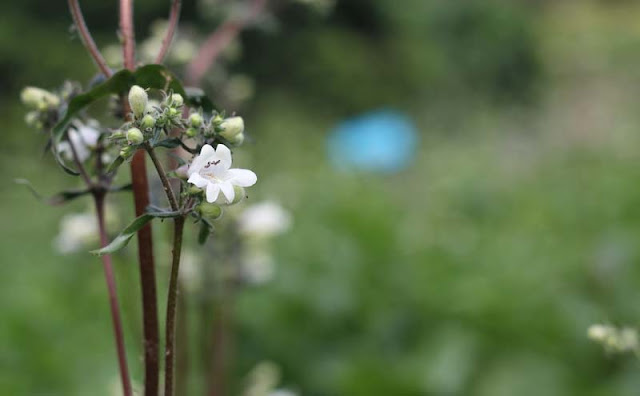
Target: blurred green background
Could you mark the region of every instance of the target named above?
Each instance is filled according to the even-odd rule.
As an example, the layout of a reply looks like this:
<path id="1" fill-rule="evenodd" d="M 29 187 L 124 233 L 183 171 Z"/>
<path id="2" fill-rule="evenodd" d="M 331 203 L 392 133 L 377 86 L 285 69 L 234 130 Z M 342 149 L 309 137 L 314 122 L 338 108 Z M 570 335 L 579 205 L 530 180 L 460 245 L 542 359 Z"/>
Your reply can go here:
<path id="1" fill-rule="evenodd" d="M 294 213 L 293 229 L 276 240 L 277 272 L 272 282 L 244 291 L 235 303 L 234 395 L 250 369 L 262 361 L 273 361 L 282 369 L 282 386 L 304 395 L 637 395 L 640 388 L 640 365 L 634 356 L 611 358 L 586 338 L 586 327 L 595 322 L 636 325 L 640 316 L 640 132 L 640 1 L 604 1 L 339 0 L 326 15 L 300 3 L 276 1 L 266 29 L 250 29 L 241 36 L 242 56 L 227 66 L 254 79 L 255 95 L 239 109 L 253 138 L 237 161 L 259 173 L 259 183 L 251 190 L 250 200 L 275 199 Z M 88 203 L 78 202 L 61 209 L 41 205 L 12 180 L 24 176 L 45 193 L 76 186 L 76 180 L 60 172 L 50 158 L 42 156 L 43 137 L 26 127 L 18 93 L 26 84 L 54 88 L 67 78 L 88 82 L 95 72 L 78 39 L 69 32 L 70 18 L 63 2 L 25 0 L 4 4 L 0 19 L 0 118 L 2 122 L 0 205 L 0 395 L 111 395 L 118 378 L 105 289 L 99 261 L 88 254 L 58 255 L 51 246 L 63 214 L 85 209 Z M 326 136 L 333 126 L 344 118 L 380 108 L 394 108 L 410 115 L 421 131 L 417 157 L 407 169 L 394 175 L 336 172 L 327 161 Z M 140 326 L 138 276 L 131 247 L 116 262 L 131 367 L 137 382 L 141 382 Z M 117 2 L 81 1 L 89 25 L 101 46 L 116 42 Z M 143 38 L 154 20 L 166 17 L 169 1 L 136 0 L 137 36 Z M 214 26 L 193 1 L 184 1 L 184 20 L 204 33 Z M 157 245 L 160 290 L 166 285 L 167 245 Z M 125 220 L 132 216 L 130 196 L 115 197 Z M 156 225 L 156 235 L 161 237 L 165 227 Z"/>

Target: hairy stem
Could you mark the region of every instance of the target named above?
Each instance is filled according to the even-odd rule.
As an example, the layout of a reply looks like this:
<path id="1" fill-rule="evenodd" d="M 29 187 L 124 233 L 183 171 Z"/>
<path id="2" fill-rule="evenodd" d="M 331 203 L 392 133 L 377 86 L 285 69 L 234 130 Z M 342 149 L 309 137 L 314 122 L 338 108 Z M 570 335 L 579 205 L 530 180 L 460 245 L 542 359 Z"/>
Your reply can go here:
<path id="1" fill-rule="evenodd" d="M 155 60 L 155 63 L 160 64 L 162 63 L 171 45 L 179 19 L 182 0 L 173 0 L 170 12 L 169 21 L 167 31 L 160 50 Z"/>
<path id="2" fill-rule="evenodd" d="M 74 23 L 87 50 L 99 68 L 105 76 L 110 77 L 112 73 L 105 60 L 95 43 L 86 25 L 78 0 L 68 0 L 69 7 Z"/>
<path id="3" fill-rule="evenodd" d="M 109 300 L 117 351 L 119 368 L 123 391 L 123 396 L 133 396 L 127 363 L 122 326 L 119 309 L 114 276 L 111 259 L 111 255 L 101 255 L 109 296 Z M 105 246 L 109 243 L 106 230 L 104 216 L 104 192 L 95 192 L 94 198 L 97 215 L 101 247 Z"/>
<path id="4" fill-rule="evenodd" d="M 174 380 L 174 361 L 175 323 L 178 288 L 178 277 L 185 216 L 174 218 L 174 228 L 173 251 L 172 263 L 170 281 L 168 293 L 166 317 L 165 338 L 165 387 L 164 396 L 173 396 Z"/>
<path id="5" fill-rule="evenodd" d="M 230 19 L 226 21 L 208 37 L 196 55 L 188 66 L 187 71 L 186 79 L 189 84 L 196 85 L 201 81 L 205 74 L 215 62 L 218 56 L 222 51 L 242 30 L 245 26 L 255 19 L 265 6 L 267 0 L 252 0 L 249 9 L 246 15 L 239 19 Z"/>

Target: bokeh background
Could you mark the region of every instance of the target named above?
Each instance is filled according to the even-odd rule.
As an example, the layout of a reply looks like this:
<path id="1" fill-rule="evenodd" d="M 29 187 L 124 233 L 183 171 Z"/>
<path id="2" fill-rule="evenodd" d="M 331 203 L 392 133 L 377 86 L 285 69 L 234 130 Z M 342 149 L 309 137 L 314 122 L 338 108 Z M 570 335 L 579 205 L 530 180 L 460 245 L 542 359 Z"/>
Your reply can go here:
<path id="1" fill-rule="evenodd" d="M 234 301 L 233 394 L 241 394 L 248 373 L 261 362 L 271 362 L 282 371 L 279 385 L 302 395 L 591 395 L 637 395 L 640 388 L 640 365 L 634 356 L 610 357 L 586 338 L 586 327 L 595 322 L 635 325 L 640 317 L 640 111 L 640 2 L 629 0 L 500 1 L 448 0 L 338 0 L 334 2 L 274 1 L 269 13 L 243 33 L 224 63 L 227 75 L 241 75 L 242 100 L 232 101 L 221 91 L 209 92 L 245 117 L 250 140 L 237 161 L 259 173 L 259 183 L 250 192 L 249 202 L 275 199 L 293 214 L 292 229 L 274 240 L 275 274 L 269 282 L 243 290 Z M 0 170 L 0 393 L 4 395 L 112 395 L 117 388 L 117 369 L 100 262 L 85 252 L 61 256 L 52 244 L 63 215 L 86 209 L 86 201 L 59 208 L 44 206 L 12 180 L 26 177 L 45 193 L 75 186 L 77 181 L 59 171 L 51 159 L 42 155 L 43 137 L 25 126 L 19 90 L 27 84 L 55 89 L 67 77 L 87 83 L 96 71 L 78 39 L 69 30 L 71 21 L 63 1 L 25 0 L 3 4 L 0 19 Z M 330 134 L 344 120 L 385 110 L 407 117 L 419 134 L 400 169 L 347 169 L 337 166 L 327 147 Z M 138 276 L 131 247 L 115 259 L 131 366 L 137 382 L 141 382 L 140 326 Z M 117 2 L 81 1 L 89 25 L 101 47 L 116 43 Z M 203 35 L 217 26 L 216 1 L 184 1 L 184 25 Z M 138 0 L 136 4 L 137 37 L 142 41 L 154 21 L 167 17 L 168 1 Z M 168 246 L 158 243 L 159 286 L 164 290 Z M 130 197 L 124 195 L 113 200 L 124 222 L 132 216 Z M 190 386 L 194 395 L 204 386 L 196 377 Z M 167 231 L 159 223 L 155 229 L 159 239 Z M 390 134 L 389 151 L 396 147 Z M 203 263 L 215 267 L 215 258 Z"/>

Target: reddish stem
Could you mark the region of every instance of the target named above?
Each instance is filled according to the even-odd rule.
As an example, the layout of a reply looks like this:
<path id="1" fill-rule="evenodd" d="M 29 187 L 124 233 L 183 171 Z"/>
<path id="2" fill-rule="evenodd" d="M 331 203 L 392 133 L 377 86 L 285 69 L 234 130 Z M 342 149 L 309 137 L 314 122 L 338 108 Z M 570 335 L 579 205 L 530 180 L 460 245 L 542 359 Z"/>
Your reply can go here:
<path id="1" fill-rule="evenodd" d="M 209 36 L 201 47 L 198 53 L 188 66 L 186 79 L 189 84 L 196 85 L 201 81 L 205 74 L 215 62 L 222 51 L 249 23 L 253 21 L 262 10 L 266 4 L 266 0 L 252 0 L 249 10 L 245 16 L 239 19 L 228 19 L 216 30 Z"/>
<path id="2" fill-rule="evenodd" d="M 68 3 L 74 23 L 77 28 L 84 45 L 100 70 L 108 77 L 111 77 L 112 73 L 106 62 L 95 43 L 86 25 L 78 0 L 68 0 Z"/>
<path id="3" fill-rule="evenodd" d="M 147 224 L 137 232 L 143 310 L 144 351 L 145 371 L 145 396 L 157 396 L 159 389 L 159 337 L 157 309 L 157 299 L 151 225 Z M 136 217 L 142 215 L 150 203 L 144 151 L 138 151 L 133 157 L 131 163 L 132 185 L 134 197 Z M 120 28 L 123 39 L 123 55 L 125 68 L 131 70 L 135 69 L 135 48 L 133 18 L 133 0 L 120 0 Z M 126 97 L 122 98 L 125 120 L 130 113 L 129 106 Z"/>
<path id="4" fill-rule="evenodd" d="M 115 337 L 118 361 L 124 396 L 132 396 L 132 391 L 130 378 L 127 365 L 126 356 L 122 326 L 119 310 L 117 296 L 114 274 L 110 255 L 101 255 L 108 290 L 110 307 Z M 97 192 L 93 194 L 97 213 L 98 225 L 101 247 L 105 246 L 109 243 L 106 230 L 104 218 L 104 192 Z"/>
<path id="5" fill-rule="evenodd" d="M 155 63 L 160 64 L 162 63 L 171 45 L 179 19 L 181 7 L 181 0 L 173 0 L 172 5 L 170 12 L 169 22 L 168 27 L 165 38 L 163 40 L 161 49 L 156 58 Z"/>
<path id="6" fill-rule="evenodd" d="M 133 19 L 133 0 L 120 0 L 120 32 L 122 36 L 123 44 L 123 49 L 124 67 L 130 70 L 135 69 L 135 43 Z"/>

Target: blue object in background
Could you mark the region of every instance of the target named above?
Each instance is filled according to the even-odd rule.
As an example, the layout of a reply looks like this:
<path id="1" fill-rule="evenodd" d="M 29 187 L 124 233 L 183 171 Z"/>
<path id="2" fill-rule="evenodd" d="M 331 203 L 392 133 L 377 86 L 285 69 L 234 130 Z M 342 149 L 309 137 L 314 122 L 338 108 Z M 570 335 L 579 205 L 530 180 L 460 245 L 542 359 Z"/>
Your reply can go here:
<path id="1" fill-rule="evenodd" d="M 358 170 L 391 173 L 399 171 L 407 167 L 415 155 L 418 138 L 415 126 L 411 120 L 404 114 L 390 110 L 379 110 L 341 122 L 330 134 L 328 140 L 329 159 L 335 167 L 341 170 Z"/>

